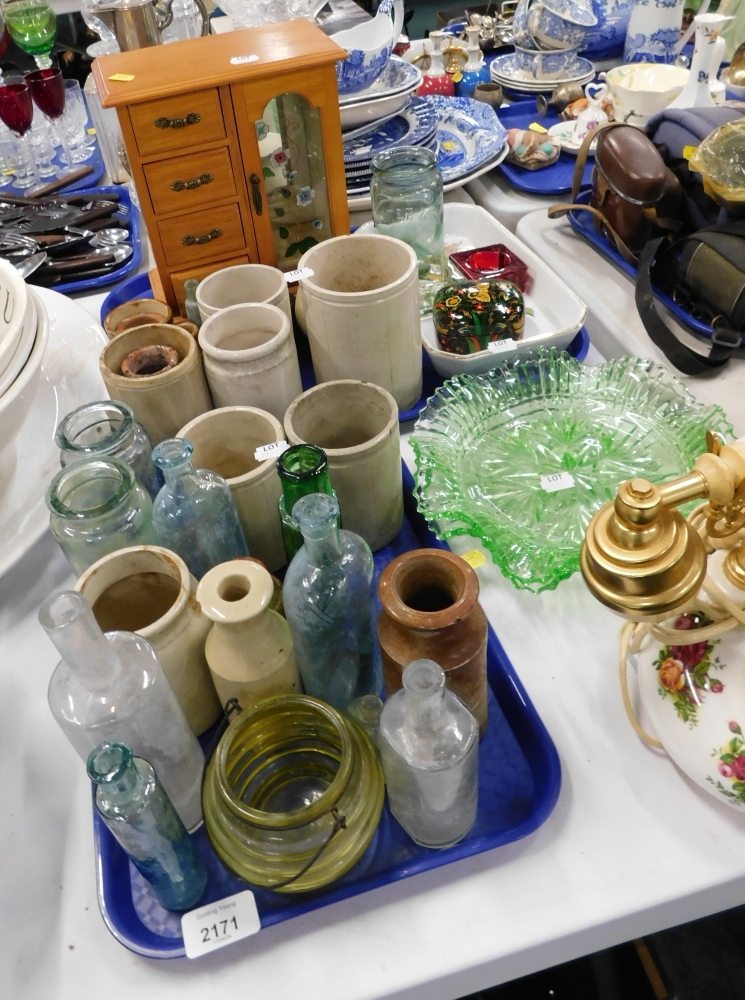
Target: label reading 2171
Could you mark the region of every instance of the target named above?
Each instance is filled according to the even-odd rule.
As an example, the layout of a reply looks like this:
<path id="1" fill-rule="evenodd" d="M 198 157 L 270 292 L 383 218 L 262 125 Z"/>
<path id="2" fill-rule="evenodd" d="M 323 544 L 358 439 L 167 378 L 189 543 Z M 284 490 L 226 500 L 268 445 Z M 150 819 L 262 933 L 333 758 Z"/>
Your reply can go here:
<path id="1" fill-rule="evenodd" d="M 260 930 L 261 925 L 254 895 L 249 889 L 218 901 L 210 903 L 184 914 L 181 919 L 182 933 L 187 957 L 195 958 L 256 933 Z"/>

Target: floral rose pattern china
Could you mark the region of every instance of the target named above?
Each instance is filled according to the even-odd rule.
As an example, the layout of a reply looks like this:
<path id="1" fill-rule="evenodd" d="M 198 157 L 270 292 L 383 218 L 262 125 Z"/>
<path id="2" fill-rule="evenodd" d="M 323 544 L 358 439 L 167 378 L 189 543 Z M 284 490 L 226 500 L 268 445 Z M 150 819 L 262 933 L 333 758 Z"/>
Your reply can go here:
<path id="1" fill-rule="evenodd" d="M 721 670 L 724 665 L 713 652 L 720 640 L 682 645 L 669 645 L 661 649 L 655 662 L 658 675 L 660 696 L 670 698 L 680 719 L 692 726 L 696 725 L 698 709 L 707 694 L 719 694 L 725 689 L 721 680 L 710 677 L 710 670 Z M 701 628 L 712 623 L 706 616 L 694 613 L 680 615 L 674 626 L 677 631 Z"/>
<path id="2" fill-rule="evenodd" d="M 745 743 L 741 727 L 737 721 L 731 720 L 729 724 L 730 738 L 725 744 L 712 750 L 712 756 L 719 761 L 717 769 L 721 777 L 715 779 L 711 777 L 706 778 L 716 789 L 720 793 L 730 800 L 731 804 L 738 805 L 745 803 Z"/>

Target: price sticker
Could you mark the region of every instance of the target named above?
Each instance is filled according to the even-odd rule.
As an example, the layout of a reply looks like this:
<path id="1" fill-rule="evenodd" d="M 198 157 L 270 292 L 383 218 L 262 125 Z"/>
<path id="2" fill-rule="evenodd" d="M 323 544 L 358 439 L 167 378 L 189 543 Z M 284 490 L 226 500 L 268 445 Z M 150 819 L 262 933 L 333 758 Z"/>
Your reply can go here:
<path id="1" fill-rule="evenodd" d="M 314 270 L 310 268 L 301 268 L 285 272 L 284 276 L 287 283 L 290 284 L 297 282 L 304 278 L 308 278 L 314 276 Z"/>
<path id="2" fill-rule="evenodd" d="M 511 352 L 515 350 L 517 345 L 515 339 L 507 338 L 496 341 L 491 341 L 487 344 L 487 348 L 491 353 L 498 354 L 503 354 Z"/>
<path id="3" fill-rule="evenodd" d="M 548 129 L 539 123 L 535 122 L 530 124 L 529 130 L 541 133 L 547 133 Z"/>
<path id="4" fill-rule="evenodd" d="M 690 160 L 698 147 L 691 145 L 687 145 L 683 147 L 682 153 L 685 160 Z"/>
<path id="5" fill-rule="evenodd" d="M 474 549 L 462 555 L 461 558 L 469 564 L 474 570 L 488 562 L 487 561 L 486 557 L 481 551 Z"/>
<path id="6" fill-rule="evenodd" d="M 450 140 L 446 140 L 442 142 L 443 149 L 450 151 L 456 149 L 456 145 L 454 141 Z"/>
<path id="7" fill-rule="evenodd" d="M 234 65 L 239 65 L 251 63 L 259 60 L 259 54 L 249 54 L 251 55 L 236 56 L 230 57 L 230 63 Z"/>
<path id="8" fill-rule="evenodd" d="M 541 488 L 547 492 L 554 492 L 573 487 L 575 483 L 573 476 L 567 472 L 551 474 L 541 477 L 540 484 Z"/>
<path id="9" fill-rule="evenodd" d="M 181 928 L 187 957 L 193 959 L 257 933 L 262 928 L 253 892 L 246 890 L 183 914 L 181 920 Z"/>
<path id="10" fill-rule="evenodd" d="M 284 439 L 266 444 L 255 449 L 254 458 L 257 461 L 262 462 L 268 459 L 277 458 L 287 450 L 290 446 Z"/>
<path id="11" fill-rule="evenodd" d="M 107 78 L 111 81 L 120 82 L 130 82 L 136 78 L 133 74 L 118 73 L 110 76 Z"/>
<path id="12" fill-rule="evenodd" d="M 87 134 L 94 135 L 96 134 L 96 129 L 93 127 L 91 127 L 87 129 Z"/>

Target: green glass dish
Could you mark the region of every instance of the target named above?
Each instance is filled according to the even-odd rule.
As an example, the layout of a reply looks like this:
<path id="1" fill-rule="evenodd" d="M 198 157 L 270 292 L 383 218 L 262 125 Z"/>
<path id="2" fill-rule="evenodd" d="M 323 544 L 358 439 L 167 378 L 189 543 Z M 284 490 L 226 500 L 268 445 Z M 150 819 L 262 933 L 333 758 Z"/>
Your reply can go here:
<path id="1" fill-rule="evenodd" d="M 734 433 L 721 407 L 700 404 L 668 370 L 649 360 L 621 357 L 594 367 L 583 365 L 563 352 L 543 349 L 525 354 L 483 374 L 456 376 L 439 389 L 422 410 L 411 438 L 417 464 L 416 491 L 419 508 L 441 539 L 465 534 L 481 540 L 505 576 L 516 586 L 536 593 L 552 588 L 579 569 L 580 550 L 588 523 L 597 509 L 614 498 L 621 482 L 637 476 L 659 483 L 686 473 L 706 447 L 705 433 L 708 428 L 730 441 Z M 540 483 L 543 477 L 569 472 L 575 485 L 549 493 Z"/>

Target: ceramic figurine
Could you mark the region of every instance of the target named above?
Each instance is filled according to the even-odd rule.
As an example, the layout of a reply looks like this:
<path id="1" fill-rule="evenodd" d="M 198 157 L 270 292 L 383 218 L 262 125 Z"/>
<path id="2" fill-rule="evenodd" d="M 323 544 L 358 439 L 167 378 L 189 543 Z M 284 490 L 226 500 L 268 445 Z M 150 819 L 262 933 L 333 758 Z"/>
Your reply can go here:
<path id="1" fill-rule="evenodd" d="M 588 109 L 589 105 L 588 99 L 584 96 L 566 105 L 559 117 L 564 121 L 569 121 L 576 120 L 582 112 Z"/>
<path id="2" fill-rule="evenodd" d="M 558 85 L 553 91 L 547 100 L 544 94 L 539 94 L 536 99 L 536 106 L 539 113 L 545 117 L 549 112 L 549 108 L 552 108 L 557 114 L 561 114 L 567 106 L 573 102 L 584 98 L 584 92 L 581 85 L 574 83 L 567 83 Z"/>
<path id="3" fill-rule="evenodd" d="M 433 318 L 440 348 L 450 353 L 464 355 L 486 350 L 489 342 L 510 338 L 516 340 L 521 338 L 524 325 L 524 303 L 522 294 L 512 282 L 500 280 L 482 280 L 442 286 L 436 295 L 433 310 Z"/>
<path id="4" fill-rule="evenodd" d="M 688 42 L 694 31 L 694 23 L 681 35 L 681 30 L 685 0 L 668 0 L 652 3 L 647 0 L 636 0 L 628 24 L 623 56 L 623 62 L 663 63 L 674 64 L 684 45 Z M 699 15 L 704 14 L 708 9 L 710 0 L 702 0 Z"/>
<path id="5" fill-rule="evenodd" d="M 601 103 L 607 93 L 607 87 L 604 83 L 600 86 L 589 84 L 585 87 L 585 93 L 589 106 L 578 115 L 574 126 L 573 141 L 580 146 L 584 139 L 594 128 L 608 121 L 608 116 L 602 108 Z"/>
<path id="6" fill-rule="evenodd" d="M 529 170 L 535 170 L 553 164 L 558 160 L 561 150 L 560 141 L 556 137 L 528 129 L 509 129 L 507 133 L 507 140 L 510 152 L 507 157 L 508 162 L 521 166 Z"/>
<path id="7" fill-rule="evenodd" d="M 470 26 L 465 29 L 468 40 L 466 48 L 467 58 L 466 65 L 454 76 L 455 94 L 461 97 L 473 97 L 475 87 L 480 84 L 486 84 L 490 82 L 490 74 L 478 41 L 480 30 L 479 26 Z"/>

